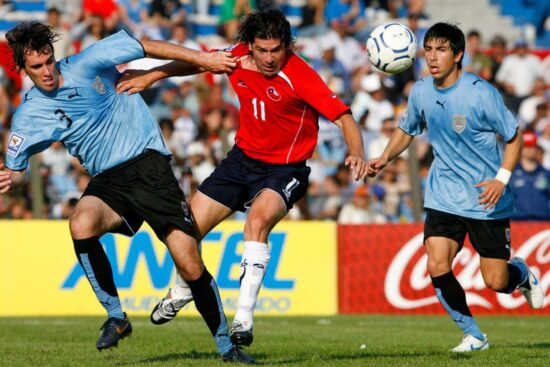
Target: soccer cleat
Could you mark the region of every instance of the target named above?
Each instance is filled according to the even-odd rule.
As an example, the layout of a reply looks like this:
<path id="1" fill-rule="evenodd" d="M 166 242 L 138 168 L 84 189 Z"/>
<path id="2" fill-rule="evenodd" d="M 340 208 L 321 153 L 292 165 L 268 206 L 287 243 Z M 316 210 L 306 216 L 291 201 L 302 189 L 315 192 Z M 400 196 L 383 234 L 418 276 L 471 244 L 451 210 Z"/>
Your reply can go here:
<path id="1" fill-rule="evenodd" d="M 453 352 L 459 353 L 476 351 L 489 349 L 489 343 L 486 334 L 483 334 L 484 339 L 480 340 L 469 334 L 465 334 L 460 344 L 451 350 Z"/>
<path id="2" fill-rule="evenodd" d="M 246 327 L 246 321 L 245 323 L 235 320 L 232 324 L 230 339 L 233 344 L 241 346 L 249 346 L 253 341 L 253 330 L 251 322 L 249 328 Z"/>
<path id="3" fill-rule="evenodd" d="M 221 355 L 221 359 L 225 362 L 237 363 L 246 364 L 256 364 L 255 360 L 242 351 L 239 346 L 235 346 L 227 352 Z"/>
<path id="4" fill-rule="evenodd" d="M 176 297 L 174 293 L 172 287 L 168 292 L 167 296 L 162 299 L 153 309 L 150 316 L 150 320 L 153 324 L 157 325 L 161 325 L 166 323 L 172 320 L 183 307 L 193 300 L 193 296 L 188 296 L 181 298 Z"/>
<path id="5" fill-rule="evenodd" d="M 531 271 L 525 261 L 521 258 L 517 257 L 513 257 L 510 261 L 510 263 L 523 264 L 528 271 L 528 279 L 524 283 L 529 283 L 529 287 L 520 286 L 518 287 L 521 292 L 526 299 L 529 305 L 534 309 L 539 309 L 543 307 L 544 301 L 544 292 L 537 278 Z"/>
<path id="6" fill-rule="evenodd" d="M 123 319 L 112 317 L 107 320 L 100 328 L 102 331 L 98 340 L 97 341 L 96 346 L 99 351 L 110 348 L 118 346 L 118 341 L 123 338 L 131 335 L 132 331 L 132 326 L 125 312 L 124 314 L 125 318 Z"/>

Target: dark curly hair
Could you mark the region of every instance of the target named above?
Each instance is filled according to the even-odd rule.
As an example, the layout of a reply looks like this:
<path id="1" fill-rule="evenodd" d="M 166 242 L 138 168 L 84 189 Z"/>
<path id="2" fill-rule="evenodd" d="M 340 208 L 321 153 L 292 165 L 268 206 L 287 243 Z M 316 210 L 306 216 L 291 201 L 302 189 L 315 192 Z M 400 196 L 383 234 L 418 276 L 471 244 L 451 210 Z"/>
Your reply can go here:
<path id="1" fill-rule="evenodd" d="M 6 38 L 13 53 L 13 58 L 17 67 L 21 69 L 25 67 L 25 57 L 29 52 L 36 51 L 40 53 L 48 52 L 50 46 L 53 52 L 53 43 L 59 38 L 59 34 L 52 30 L 49 26 L 37 21 L 31 21 L 27 22 L 22 22 L 6 33 Z"/>
<path id="2" fill-rule="evenodd" d="M 268 9 L 263 11 L 254 11 L 244 17 L 241 23 L 237 38 L 238 41 L 247 44 L 253 43 L 256 38 L 265 39 L 280 39 L 287 49 L 292 49 L 294 45 L 295 41 L 291 33 L 291 27 L 283 12 L 277 9 Z"/>

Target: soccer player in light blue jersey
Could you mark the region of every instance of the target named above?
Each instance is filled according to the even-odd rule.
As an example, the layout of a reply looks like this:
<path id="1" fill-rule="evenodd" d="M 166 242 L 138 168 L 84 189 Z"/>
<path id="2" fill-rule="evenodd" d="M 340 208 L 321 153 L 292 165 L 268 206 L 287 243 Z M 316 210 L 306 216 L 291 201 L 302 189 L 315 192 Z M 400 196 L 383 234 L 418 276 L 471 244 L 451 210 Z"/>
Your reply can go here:
<path id="1" fill-rule="evenodd" d="M 236 65 L 229 53 L 203 53 L 163 42 L 151 41 L 139 42 L 123 31 L 96 43 L 79 54 L 55 62 L 53 45 L 58 36 L 47 26 L 38 22 L 23 22 L 7 33 L 6 37 L 13 52 L 15 65 L 34 82 L 34 87 L 26 95 L 14 116 L 6 156 L 6 167 L 0 166 L 0 194 L 20 186 L 23 182 L 29 157 L 42 151 L 56 141 L 63 142 L 71 154 L 79 158 L 82 164 L 93 177 L 70 219 L 70 229 L 77 257 L 99 301 L 109 315 L 96 346 L 99 350 L 111 348 L 131 333 L 132 327 L 121 306 L 110 265 L 99 239 L 106 231 L 134 235 L 144 221 L 149 223 L 157 235 L 167 246 L 180 274 L 189 284 L 197 307 L 211 331 L 222 359 L 229 362 L 250 363 L 255 362 L 230 341 L 227 323 L 216 283 L 204 266 L 198 248 L 195 224 L 188 206 L 169 165 L 170 153 L 163 142 L 159 127 L 140 96 L 116 93 L 116 83 L 120 76 L 115 66 L 147 56 L 183 61 L 190 73 L 205 71 L 226 72 Z"/>
<path id="2" fill-rule="evenodd" d="M 424 202 L 427 214 L 424 232 L 424 242 L 428 257 L 427 267 L 439 301 L 455 322 L 465 332 L 462 342 L 451 351 L 464 352 L 489 349 L 488 340 L 473 318 L 466 301 L 465 292 L 454 276 L 452 270 L 452 261 L 462 248 L 466 233 L 480 257 L 480 268 L 486 286 L 497 292 L 510 293 L 519 288 L 532 308 L 542 308 L 545 295 L 536 278 L 522 259 L 517 257 L 511 258 L 510 223 L 509 218 L 514 210 L 513 194 L 508 184 L 511 174 L 518 161 L 522 147 L 522 140 L 517 123 L 495 88 L 477 76 L 460 70 L 465 46 L 464 34 L 457 26 L 446 23 L 437 23 L 428 30 L 424 39 L 425 56 L 431 75 L 416 82 L 410 94 L 406 113 L 381 156 L 368 162 L 368 173 L 372 178 L 409 146 L 413 138 L 427 129 L 428 138 L 433 148 L 435 157 L 429 173 Z"/>

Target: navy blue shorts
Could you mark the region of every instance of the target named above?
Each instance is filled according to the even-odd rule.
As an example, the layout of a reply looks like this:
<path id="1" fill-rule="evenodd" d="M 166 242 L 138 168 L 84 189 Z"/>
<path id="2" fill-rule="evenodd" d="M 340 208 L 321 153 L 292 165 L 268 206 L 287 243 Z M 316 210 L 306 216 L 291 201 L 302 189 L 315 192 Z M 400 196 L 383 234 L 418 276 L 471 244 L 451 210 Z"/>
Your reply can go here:
<path id="1" fill-rule="evenodd" d="M 511 252 L 511 242 L 510 219 L 486 220 L 471 219 L 431 209 L 426 209 L 427 214 L 425 222 L 424 233 L 424 241 L 429 237 L 433 236 L 450 238 L 459 244 L 459 252 L 462 248 L 467 233 L 474 248 L 481 257 L 509 260 Z"/>
<path id="2" fill-rule="evenodd" d="M 270 189 L 278 193 L 285 203 L 287 210 L 291 209 L 295 202 L 305 195 L 308 185 L 308 179 L 310 172 L 310 168 L 306 166 L 305 161 L 291 164 L 270 164 L 249 157 L 235 145 L 218 167 L 214 171 L 200 186 L 197 190 L 234 211 L 245 211 L 260 192 L 265 189 Z"/>

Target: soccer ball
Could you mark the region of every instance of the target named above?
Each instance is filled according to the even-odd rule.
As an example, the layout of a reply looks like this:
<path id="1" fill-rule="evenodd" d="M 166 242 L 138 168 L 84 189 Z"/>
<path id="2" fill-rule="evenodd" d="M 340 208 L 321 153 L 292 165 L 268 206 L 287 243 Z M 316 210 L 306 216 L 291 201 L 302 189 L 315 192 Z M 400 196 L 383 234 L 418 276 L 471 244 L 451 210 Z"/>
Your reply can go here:
<path id="1" fill-rule="evenodd" d="M 380 25 L 372 31 L 366 44 L 369 58 L 372 64 L 378 69 L 389 74 L 396 74 L 404 71 L 412 65 L 415 59 L 417 51 L 417 41 L 415 36 L 409 28 L 399 23 L 393 22 Z"/>

